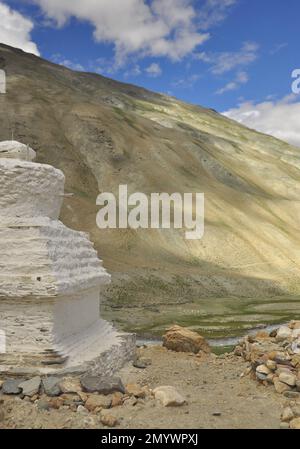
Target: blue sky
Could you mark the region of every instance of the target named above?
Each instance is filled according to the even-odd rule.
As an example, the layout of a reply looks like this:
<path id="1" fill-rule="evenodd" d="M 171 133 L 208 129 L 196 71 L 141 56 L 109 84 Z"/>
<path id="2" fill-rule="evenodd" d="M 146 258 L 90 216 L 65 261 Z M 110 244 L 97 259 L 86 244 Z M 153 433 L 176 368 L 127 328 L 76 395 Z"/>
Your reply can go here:
<path id="1" fill-rule="evenodd" d="M 244 123 L 300 145 L 300 133 L 295 137 L 299 120 L 286 129 L 281 122 L 288 110 L 300 115 L 299 97 L 291 94 L 291 72 L 300 66 L 299 43 L 298 35 L 300 11 L 299 0 L 98 0 L 0 0 L 0 41 L 38 54 L 47 59 L 78 70 L 93 71 L 123 81 L 143 86 L 152 90 L 173 95 L 183 100 L 216 109 Z"/>

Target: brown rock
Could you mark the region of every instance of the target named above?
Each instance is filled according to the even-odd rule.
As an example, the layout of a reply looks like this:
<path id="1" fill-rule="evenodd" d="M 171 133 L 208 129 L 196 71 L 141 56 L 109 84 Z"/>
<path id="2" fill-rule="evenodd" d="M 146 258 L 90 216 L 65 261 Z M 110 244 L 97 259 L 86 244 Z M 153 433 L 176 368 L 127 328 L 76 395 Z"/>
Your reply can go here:
<path id="1" fill-rule="evenodd" d="M 270 336 L 268 332 L 264 331 L 258 331 L 255 336 L 255 340 L 265 340 L 270 338 Z"/>
<path id="2" fill-rule="evenodd" d="M 273 381 L 274 381 L 274 383 L 275 389 L 277 393 L 282 394 L 286 391 L 288 391 L 292 388 L 291 387 L 284 383 L 279 380 L 279 378 L 275 377 Z"/>
<path id="3" fill-rule="evenodd" d="M 98 408 L 101 409 L 106 409 L 110 408 L 111 404 L 111 397 L 103 395 L 99 395 L 93 394 L 95 395 L 90 395 L 85 403 L 85 408 L 91 412 Z"/>
<path id="4" fill-rule="evenodd" d="M 137 398 L 145 398 L 146 394 L 146 393 L 145 389 L 136 384 L 127 384 L 125 388 L 126 388 L 126 394 L 135 396 Z"/>
<path id="5" fill-rule="evenodd" d="M 284 422 L 288 422 L 292 420 L 295 417 L 293 412 L 291 408 L 290 407 L 286 407 L 283 411 L 281 417 L 281 421 Z"/>
<path id="6" fill-rule="evenodd" d="M 178 352 L 191 352 L 197 354 L 200 350 L 208 353 L 210 352 L 210 348 L 204 337 L 195 332 L 177 325 L 174 325 L 166 331 L 163 337 L 163 346 L 171 350 Z"/>
<path id="7" fill-rule="evenodd" d="M 103 425 L 109 427 L 115 427 L 119 423 L 117 418 L 114 416 L 110 414 L 108 414 L 104 413 L 106 414 L 101 414 L 101 416 L 100 420 Z"/>
<path id="8" fill-rule="evenodd" d="M 124 396 L 123 394 L 119 392 L 115 392 L 112 396 L 111 406 L 112 408 L 115 407 L 123 405 L 123 400 Z"/>
<path id="9" fill-rule="evenodd" d="M 291 373 L 283 372 L 279 375 L 279 381 L 288 385 L 289 386 L 293 387 L 296 385 L 296 381 L 297 379 L 295 375 Z"/>
<path id="10" fill-rule="evenodd" d="M 49 407 L 55 409 L 59 409 L 64 403 L 64 399 L 60 397 L 53 397 L 48 400 Z"/>
<path id="11" fill-rule="evenodd" d="M 293 429 L 300 429 L 300 418 L 297 418 L 293 419 L 290 423 L 290 428 Z"/>

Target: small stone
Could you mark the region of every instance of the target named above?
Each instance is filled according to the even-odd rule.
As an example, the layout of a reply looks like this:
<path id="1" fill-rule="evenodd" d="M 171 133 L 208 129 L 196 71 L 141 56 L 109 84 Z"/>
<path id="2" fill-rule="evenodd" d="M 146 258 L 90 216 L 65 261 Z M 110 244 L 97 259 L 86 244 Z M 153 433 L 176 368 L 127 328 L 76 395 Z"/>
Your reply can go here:
<path id="1" fill-rule="evenodd" d="M 277 393 L 282 394 L 285 392 L 290 390 L 290 388 L 287 384 L 283 383 L 276 377 L 275 379 L 274 377 L 274 386 Z"/>
<path id="2" fill-rule="evenodd" d="M 12 395 L 16 395 L 21 393 L 22 391 L 23 390 L 19 387 L 20 383 L 24 382 L 26 380 L 24 379 L 7 379 L 9 380 L 5 380 L 2 386 L 2 392 L 3 394 Z"/>
<path id="3" fill-rule="evenodd" d="M 273 360 L 269 360 L 271 359 L 267 360 L 266 365 L 269 370 L 274 371 L 277 369 L 277 365 L 275 361 Z"/>
<path id="4" fill-rule="evenodd" d="M 112 397 L 111 406 L 112 408 L 115 407 L 123 405 L 123 394 L 119 392 L 115 392 Z"/>
<path id="5" fill-rule="evenodd" d="M 62 392 L 60 387 L 59 386 L 60 379 L 59 379 L 55 377 L 47 377 L 43 379 L 42 384 L 46 395 L 52 397 L 59 396 L 61 393 Z"/>
<path id="6" fill-rule="evenodd" d="M 64 399 L 60 397 L 52 397 L 48 402 L 50 407 L 54 409 L 58 409 L 63 406 L 64 402 Z"/>
<path id="7" fill-rule="evenodd" d="M 72 394 L 73 393 L 79 393 L 77 392 L 81 391 L 81 387 L 80 380 L 76 378 L 72 377 L 67 377 L 61 380 L 60 379 L 59 386 L 60 390 L 64 393 L 68 393 Z"/>
<path id="8" fill-rule="evenodd" d="M 87 375 L 81 378 L 81 385 L 84 391 L 92 393 L 94 392 L 98 392 L 102 394 L 110 394 L 114 392 L 118 391 L 125 394 L 125 388 L 120 378 L 118 377 L 114 377 L 110 379 L 105 379 L 100 377 Z"/>
<path id="9" fill-rule="evenodd" d="M 255 336 L 255 340 L 265 340 L 270 338 L 270 336 L 268 332 L 266 331 L 258 331 Z"/>
<path id="10" fill-rule="evenodd" d="M 148 366 L 152 364 L 152 360 L 149 358 L 143 357 L 139 357 L 134 360 L 133 365 L 135 368 L 144 369 L 148 367 Z"/>
<path id="11" fill-rule="evenodd" d="M 181 406 L 186 402 L 184 398 L 178 392 L 173 386 L 162 386 L 154 389 L 153 392 L 155 399 L 160 401 L 164 407 L 173 406 Z"/>
<path id="12" fill-rule="evenodd" d="M 295 405 L 291 407 L 295 418 L 300 418 L 300 405 Z"/>
<path id="13" fill-rule="evenodd" d="M 300 393 L 299 393 L 295 391 L 286 391 L 282 394 L 284 394 L 284 396 L 290 399 L 298 399 L 300 395 Z"/>
<path id="14" fill-rule="evenodd" d="M 37 403 L 37 408 L 41 411 L 48 411 L 50 409 L 50 405 L 49 404 L 46 400 L 42 399 L 40 399 Z"/>
<path id="15" fill-rule="evenodd" d="M 146 394 L 146 393 L 145 389 L 142 388 L 136 384 L 127 384 L 126 387 L 126 394 L 132 395 L 136 397 L 137 398 L 145 398 Z"/>
<path id="16" fill-rule="evenodd" d="M 109 427 L 114 427 L 118 425 L 118 419 L 114 416 L 110 414 L 108 414 L 104 413 L 106 414 L 101 414 L 100 420 L 103 425 Z"/>
<path id="17" fill-rule="evenodd" d="M 295 328 L 292 332 L 292 338 L 294 339 L 298 339 L 300 336 L 300 328 L 296 329 Z"/>
<path id="18" fill-rule="evenodd" d="M 290 428 L 293 429 L 300 429 L 300 418 L 297 418 L 293 419 L 290 423 Z"/>
<path id="19" fill-rule="evenodd" d="M 79 405 L 76 410 L 77 413 L 82 414 L 88 414 L 88 410 L 82 405 Z"/>
<path id="20" fill-rule="evenodd" d="M 256 372 L 262 374 L 266 375 L 266 377 L 269 373 L 270 375 L 270 370 L 264 365 L 260 365 L 256 368 Z"/>
<path id="21" fill-rule="evenodd" d="M 96 395 L 90 395 L 85 403 L 85 408 L 91 412 L 98 408 L 102 409 L 103 408 L 107 409 L 110 408 L 111 404 L 111 398 L 107 396 L 102 395 L 98 395 L 94 394 Z"/>
<path id="22" fill-rule="evenodd" d="M 281 341 L 288 340 L 292 335 L 292 330 L 287 326 L 282 326 L 278 329 L 276 337 L 276 341 L 280 342 Z"/>
<path id="23" fill-rule="evenodd" d="M 279 381 L 288 385 L 289 386 L 294 387 L 296 384 L 297 379 L 295 375 L 291 373 L 291 374 L 284 372 L 282 372 L 279 376 Z"/>
<path id="24" fill-rule="evenodd" d="M 293 412 L 291 408 L 290 407 L 286 407 L 283 411 L 281 417 L 281 421 L 284 422 L 288 422 L 292 420 L 295 417 Z"/>
<path id="25" fill-rule="evenodd" d="M 24 396 L 28 396 L 31 397 L 39 393 L 39 391 L 41 383 L 41 378 L 38 376 L 35 377 L 19 384 L 19 388 L 21 388 Z"/>
<path id="26" fill-rule="evenodd" d="M 277 329 L 275 329 L 271 331 L 269 335 L 270 335 L 271 338 L 275 338 L 277 334 Z"/>

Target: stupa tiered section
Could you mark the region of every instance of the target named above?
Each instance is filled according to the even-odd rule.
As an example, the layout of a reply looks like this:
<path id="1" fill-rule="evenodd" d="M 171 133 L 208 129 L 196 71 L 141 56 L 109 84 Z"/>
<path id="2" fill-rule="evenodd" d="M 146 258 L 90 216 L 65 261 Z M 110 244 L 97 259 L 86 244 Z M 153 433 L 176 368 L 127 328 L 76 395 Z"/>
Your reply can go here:
<path id="1" fill-rule="evenodd" d="M 87 234 L 69 229 L 58 220 L 64 194 L 64 174 L 50 165 L 35 163 L 35 152 L 27 146 L 17 142 L 0 142 L 0 333 L 6 338 L 5 353 L 2 345 L 0 356 L 0 373 L 15 374 L 26 374 L 75 373 L 88 372 L 106 375 L 121 367 L 124 362 L 132 357 L 135 345 L 134 337 L 127 334 L 120 334 L 107 322 L 99 317 L 99 306 L 101 287 L 110 282 L 110 276 L 103 267 Z"/>

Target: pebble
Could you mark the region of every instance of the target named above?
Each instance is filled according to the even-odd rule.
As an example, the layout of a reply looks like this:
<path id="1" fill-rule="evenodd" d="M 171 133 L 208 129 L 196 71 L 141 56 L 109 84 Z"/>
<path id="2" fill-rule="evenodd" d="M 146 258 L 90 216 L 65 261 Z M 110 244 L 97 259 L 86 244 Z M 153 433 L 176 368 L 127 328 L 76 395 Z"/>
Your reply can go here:
<path id="1" fill-rule="evenodd" d="M 172 386 L 162 386 L 154 389 L 153 392 L 155 399 L 160 401 L 164 407 L 173 406 L 181 406 L 185 404 L 185 398 Z"/>
<path id="2" fill-rule="evenodd" d="M 136 384 L 127 384 L 126 387 L 126 394 L 132 395 L 136 397 L 137 398 L 145 398 L 146 396 L 146 392 L 145 388 L 143 388 Z"/>
<path id="3" fill-rule="evenodd" d="M 103 425 L 109 427 L 114 427 L 118 425 L 119 424 L 118 419 L 114 416 L 110 414 L 108 414 L 104 413 L 106 414 L 101 414 L 100 420 Z"/>

